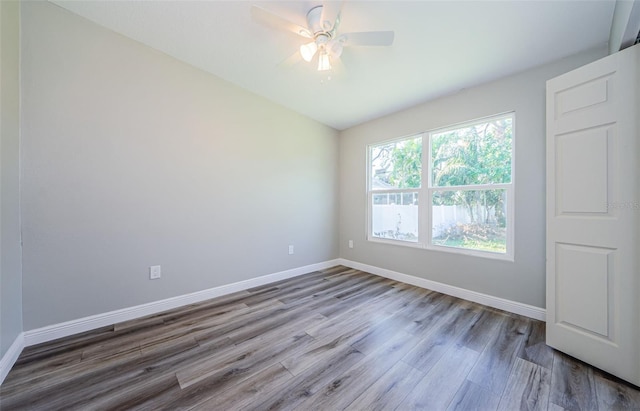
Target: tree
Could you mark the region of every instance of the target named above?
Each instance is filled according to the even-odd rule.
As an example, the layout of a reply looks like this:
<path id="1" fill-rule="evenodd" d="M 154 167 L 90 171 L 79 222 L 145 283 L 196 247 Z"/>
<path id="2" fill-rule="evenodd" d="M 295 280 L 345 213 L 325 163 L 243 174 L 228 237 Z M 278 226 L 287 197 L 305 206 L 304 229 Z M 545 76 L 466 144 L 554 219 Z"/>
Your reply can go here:
<path id="1" fill-rule="evenodd" d="M 421 185 L 421 172 L 422 166 L 421 162 L 422 156 L 422 142 L 418 139 L 407 140 L 403 145 L 397 145 L 391 154 L 391 159 L 393 167 L 389 176 L 389 182 L 394 186 L 398 188 L 419 188 Z"/>
<path id="2" fill-rule="evenodd" d="M 433 182 L 435 186 L 450 187 L 478 184 L 506 183 L 510 182 L 511 172 L 512 123 L 510 119 L 503 119 L 480 125 L 458 129 L 434 135 L 431 145 Z M 504 204 L 501 190 L 482 191 L 466 190 L 450 192 L 444 192 L 437 199 L 438 204 L 449 205 L 460 203 L 464 204 L 472 221 L 476 221 L 475 207 L 485 207 L 485 223 L 489 223 L 488 217 L 493 209 L 498 224 L 504 226 L 506 221 L 503 211 Z"/>
<path id="3" fill-rule="evenodd" d="M 395 188 L 419 188 L 421 185 L 421 176 L 422 144 L 421 137 L 376 147 L 372 155 L 372 160 L 374 176 L 380 182 Z"/>

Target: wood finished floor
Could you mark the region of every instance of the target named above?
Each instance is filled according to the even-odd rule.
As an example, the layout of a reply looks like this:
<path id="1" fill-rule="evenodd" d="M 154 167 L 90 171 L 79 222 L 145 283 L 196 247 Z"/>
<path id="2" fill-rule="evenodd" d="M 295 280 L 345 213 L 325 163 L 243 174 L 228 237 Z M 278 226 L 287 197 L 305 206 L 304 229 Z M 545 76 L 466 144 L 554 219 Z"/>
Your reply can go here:
<path id="1" fill-rule="evenodd" d="M 26 348 L 0 388 L 1 410 L 92 410 L 96 409 L 175 410 L 268 410 L 275 409 L 324 410 L 618 410 L 640 409 L 640 390 L 544 345 L 543 323 L 341 266 L 259 287 L 133 321 Z"/>

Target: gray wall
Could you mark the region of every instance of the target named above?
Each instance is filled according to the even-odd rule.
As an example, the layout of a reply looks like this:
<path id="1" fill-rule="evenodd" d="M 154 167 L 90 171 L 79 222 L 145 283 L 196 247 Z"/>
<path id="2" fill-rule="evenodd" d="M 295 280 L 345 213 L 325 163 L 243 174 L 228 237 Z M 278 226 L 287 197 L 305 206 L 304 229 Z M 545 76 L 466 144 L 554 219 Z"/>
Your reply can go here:
<path id="1" fill-rule="evenodd" d="M 338 257 L 337 233 L 338 209 L 337 193 L 338 132 L 45 2 L 22 3 L 22 198 L 24 254 L 24 326 L 26 330 L 218 286 Z M 162 280 L 148 280 L 148 265 L 162 264 Z M 295 255 L 287 255 L 288 244 L 295 244 Z"/>
<path id="2" fill-rule="evenodd" d="M 19 186 L 19 3 L 11 1 L 0 1 L 0 200 L 0 358 L 5 354 L 18 335 L 22 332 L 22 289 L 21 266 Z"/>
<path id="3" fill-rule="evenodd" d="M 545 94 L 546 80 L 604 56 L 608 50 L 604 47 L 590 51 L 510 77 L 476 87 L 369 122 L 342 132 L 340 140 L 340 256 L 347 259 L 539 307 L 545 307 Z M 366 241 L 366 145 L 372 143 L 413 134 L 478 118 L 510 111 L 516 111 L 515 152 L 515 262 L 509 262 L 372 242 Z M 354 249 L 349 249 L 347 245 L 350 239 L 354 240 Z"/>

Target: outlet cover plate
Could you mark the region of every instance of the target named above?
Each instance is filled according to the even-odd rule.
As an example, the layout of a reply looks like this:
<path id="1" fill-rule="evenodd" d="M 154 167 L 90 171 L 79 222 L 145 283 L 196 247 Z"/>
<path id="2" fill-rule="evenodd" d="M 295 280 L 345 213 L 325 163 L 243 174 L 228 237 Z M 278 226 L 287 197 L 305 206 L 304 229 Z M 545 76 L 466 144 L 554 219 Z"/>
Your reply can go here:
<path id="1" fill-rule="evenodd" d="M 156 279 L 160 279 L 161 277 L 161 266 L 159 265 L 155 265 L 157 266 L 150 266 L 149 269 L 149 277 L 151 280 Z"/>

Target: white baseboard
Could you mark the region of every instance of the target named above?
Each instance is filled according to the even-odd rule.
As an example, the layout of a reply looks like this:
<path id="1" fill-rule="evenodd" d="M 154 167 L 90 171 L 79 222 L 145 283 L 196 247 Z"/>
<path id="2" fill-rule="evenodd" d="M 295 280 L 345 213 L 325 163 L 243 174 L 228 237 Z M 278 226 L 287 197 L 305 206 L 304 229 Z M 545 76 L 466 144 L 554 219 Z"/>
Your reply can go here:
<path id="1" fill-rule="evenodd" d="M 345 266 L 378 275 L 383 277 L 413 285 L 481 304 L 538 320 L 546 321 L 546 310 L 541 308 L 497 297 L 461 288 L 434 281 L 381 268 L 345 259 L 337 259 L 338 263 Z"/>
<path id="2" fill-rule="evenodd" d="M 13 366 L 17 360 L 24 347 L 24 333 L 20 333 L 16 338 L 5 354 L 0 359 L 0 386 L 4 380 Z"/>
<path id="3" fill-rule="evenodd" d="M 279 272 L 251 279 L 162 300 L 69 321 L 24 332 L 24 346 L 30 346 L 106 326 L 162 312 L 168 310 L 218 297 L 251 288 L 335 266 L 340 263 L 336 259 Z"/>

